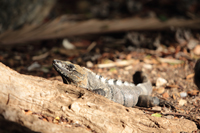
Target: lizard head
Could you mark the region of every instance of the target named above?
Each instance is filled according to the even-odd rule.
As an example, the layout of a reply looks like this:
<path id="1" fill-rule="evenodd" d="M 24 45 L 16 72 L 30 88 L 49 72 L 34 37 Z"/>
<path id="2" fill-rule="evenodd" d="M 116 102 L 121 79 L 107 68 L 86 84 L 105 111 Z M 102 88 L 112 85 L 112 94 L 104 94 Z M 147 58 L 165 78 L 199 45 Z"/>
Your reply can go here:
<path id="1" fill-rule="evenodd" d="M 84 68 L 83 68 L 78 65 L 72 63 L 68 61 L 62 61 L 55 59 L 53 61 L 53 65 L 56 71 L 60 74 L 62 78 L 64 83 L 69 84 L 75 85 L 81 87 L 86 88 L 87 86 L 87 74 L 85 70 L 84 72 Z"/>

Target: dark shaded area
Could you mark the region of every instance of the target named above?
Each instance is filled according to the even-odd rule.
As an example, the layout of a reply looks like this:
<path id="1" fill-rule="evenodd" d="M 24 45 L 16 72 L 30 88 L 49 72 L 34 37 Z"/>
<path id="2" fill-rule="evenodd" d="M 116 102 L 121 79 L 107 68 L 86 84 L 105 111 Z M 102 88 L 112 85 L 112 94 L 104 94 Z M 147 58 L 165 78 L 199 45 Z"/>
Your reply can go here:
<path id="1" fill-rule="evenodd" d="M 66 0 L 58 0 L 57 5 L 59 8 L 55 9 L 58 13 L 77 14 L 81 15 L 82 19 L 85 18 L 97 18 L 106 19 L 121 18 L 131 16 L 150 17 L 148 16 L 154 15 L 161 19 L 160 20 L 164 21 L 168 19 L 170 17 L 174 17 L 193 18 L 200 17 L 199 15 L 200 11 L 199 9 L 200 5 L 198 0 L 167 0 L 169 1 L 163 0 L 127 0 L 123 1 L 119 0 L 113 0 L 109 1 L 103 0 L 95 0 L 91 1 L 83 0 L 79 0 L 75 1 L 71 0 L 64 1 Z"/>
<path id="2" fill-rule="evenodd" d="M 65 15 L 68 21 L 76 21 L 85 20 L 93 18 L 102 19 L 113 19 L 131 17 L 139 17 L 143 18 L 148 17 L 158 17 L 161 21 L 165 21 L 169 19 L 174 17 L 179 18 L 196 19 L 200 17 L 200 4 L 198 0 L 168 0 L 170 1 L 162 0 L 128 0 L 123 1 L 119 0 L 109 0 L 111 1 L 103 0 L 95 0 L 91 1 L 83 0 L 75 0 L 77 1 L 69 0 L 51 0 L 47 1 L 43 0 L 25 0 L 27 1 L 19 0 L 14 0 L 10 1 L 4 0 L 0 0 L 0 22 L 1 26 L 0 33 L 5 31 L 8 29 L 15 29 L 13 30 L 19 29 L 25 25 L 30 24 L 38 24 L 45 23 L 61 15 Z"/>
<path id="3" fill-rule="evenodd" d="M 15 29 L 13 30 L 20 29 L 23 25 L 32 24 L 38 24 L 43 22 L 46 17 L 49 13 L 50 9 L 51 9 L 55 2 L 55 0 L 47 0 L 49 1 L 43 0 L 25 0 L 27 1 L 19 0 L 10 0 L 12 1 L 5 0 L 1 0 L 0 3 L 0 23 L 1 27 L 0 29 L 0 33 L 5 31 L 9 29 Z"/>
<path id="4" fill-rule="evenodd" d="M 146 82 L 149 80 L 147 78 L 142 71 L 137 71 L 133 76 L 133 77 L 134 84 L 138 85 L 137 84 Z"/>
<path id="5" fill-rule="evenodd" d="M 33 131 L 26 127 L 21 125 L 21 124 L 7 120 L 2 117 L 4 116 L 0 116 L 0 132 L 3 133 L 39 133 L 41 132 L 37 132 Z"/>
<path id="6" fill-rule="evenodd" d="M 195 71 L 194 81 L 198 88 L 200 89 L 200 59 L 198 59 L 195 65 L 194 71 Z"/>

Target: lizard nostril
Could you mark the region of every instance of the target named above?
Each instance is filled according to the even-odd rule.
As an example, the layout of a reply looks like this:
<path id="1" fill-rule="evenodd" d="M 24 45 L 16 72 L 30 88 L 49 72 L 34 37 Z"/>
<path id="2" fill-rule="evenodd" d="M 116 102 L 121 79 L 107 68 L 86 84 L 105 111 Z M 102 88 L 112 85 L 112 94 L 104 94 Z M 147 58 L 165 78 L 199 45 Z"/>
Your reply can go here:
<path id="1" fill-rule="evenodd" d="M 57 63 L 59 61 L 55 59 L 54 58 L 53 63 Z"/>

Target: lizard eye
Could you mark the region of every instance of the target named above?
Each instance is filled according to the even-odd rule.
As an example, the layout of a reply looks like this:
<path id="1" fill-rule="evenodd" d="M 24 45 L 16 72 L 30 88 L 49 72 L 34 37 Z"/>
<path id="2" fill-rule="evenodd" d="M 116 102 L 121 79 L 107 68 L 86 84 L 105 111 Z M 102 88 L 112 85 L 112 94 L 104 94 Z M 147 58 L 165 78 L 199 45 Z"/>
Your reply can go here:
<path id="1" fill-rule="evenodd" d="M 70 64 L 69 63 L 69 68 L 72 70 L 75 68 L 74 65 Z"/>

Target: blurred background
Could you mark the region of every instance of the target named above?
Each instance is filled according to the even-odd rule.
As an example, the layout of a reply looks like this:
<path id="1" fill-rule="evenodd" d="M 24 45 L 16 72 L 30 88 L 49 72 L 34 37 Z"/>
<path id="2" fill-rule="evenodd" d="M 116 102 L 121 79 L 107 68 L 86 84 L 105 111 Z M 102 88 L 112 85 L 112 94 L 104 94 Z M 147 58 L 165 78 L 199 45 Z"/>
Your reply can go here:
<path id="1" fill-rule="evenodd" d="M 109 0 L 92 0 L 94 1 L 85 0 L 0 0 L 0 61 L 4 64 L 22 74 L 34 75 L 54 80 L 55 79 L 62 81 L 57 72 L 53 69 L 52 64 L 53 59 L 67 60 L 93 70 L 95 72 L 109 78 L 121 79 L 132 82 L 132 75 L 135 71 L 140 70 L 144 71 L 149 77 L 152 83 L 154 91 L 153 95 L 166 99 L 178 107 L 177 112 L 190 115 L 189 119 L 193 121 L 200 127 L 200 96 L 199 91 L 193 81 L 194 73 L 194 68 L 196 61 L 200 56 L 200 4 L 199 0 Z M 200 70 L 198 65 L 195 70 Z"/>
<path id="2" fill-rule="evenodd" d="M 170 56 L 177 59 L 182 58 L 183 53 L 186 60 L 190 57 L 187 53 L 192 51 L 197 57 L 200 53 L 199 47 L 200 11 L 200 4 L 198 0 L 141 0 L 93 0 L 95 1 L 79 0 L 75 1 L 71 0 L 25 0 L 14 0 L 10 1 L 4 0 L 0 0 L 0 61 L 21 73 L 37 75 L 44 77 L 50 77 L 55 75 L 51 70 L 51 63 L 54 58 L 73 61 L 75 63 L 91 67 L 98 63 L 104 63 L 105 59 L 113 61 L 126 59 L 128 54 L 132 51 L 140 51 L 145 49 L 150 50 L 157 50 L 156 56 Z M 128 57 L 142 60 L 142 56 L 134 56 Z M 124 55 L 119 53 L 130 51 Z"/>

